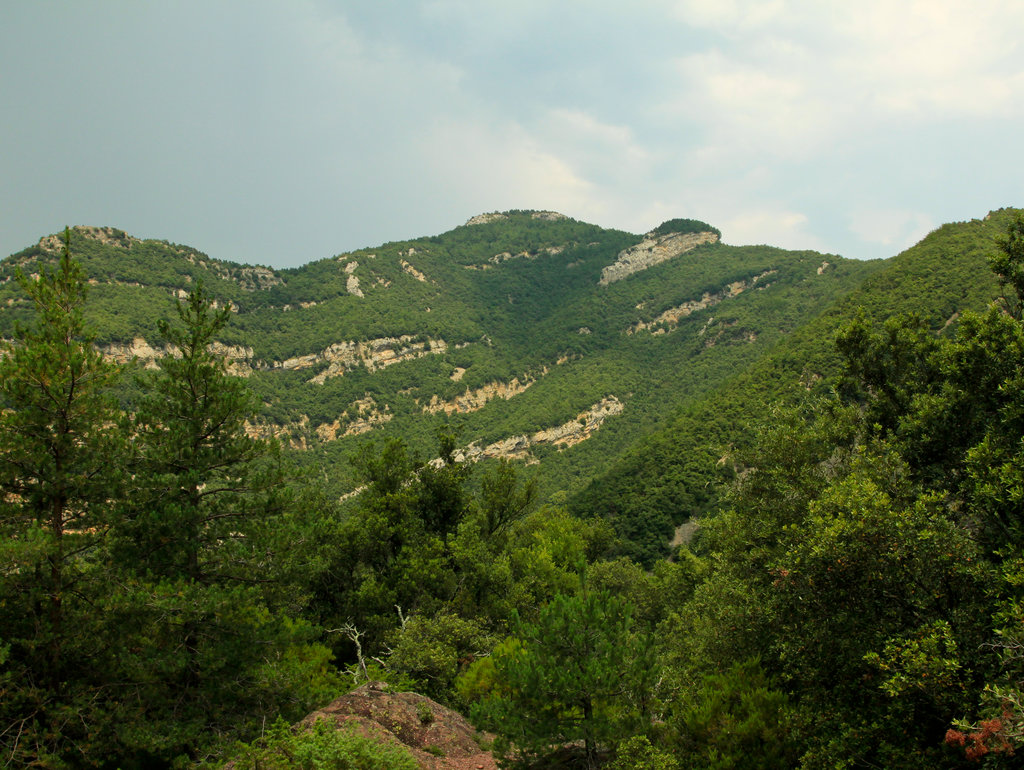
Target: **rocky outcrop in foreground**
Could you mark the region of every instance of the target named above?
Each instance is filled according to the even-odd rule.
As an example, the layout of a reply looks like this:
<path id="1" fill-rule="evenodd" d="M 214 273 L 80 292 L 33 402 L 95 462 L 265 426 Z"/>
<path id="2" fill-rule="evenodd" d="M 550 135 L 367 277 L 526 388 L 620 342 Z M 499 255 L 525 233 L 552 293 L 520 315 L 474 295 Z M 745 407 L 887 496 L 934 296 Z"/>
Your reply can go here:
<path id="1" fill-rule="evenodd" d="M 410 692 L 391 692 L 384 682 L 370 682 L 306 717 L 300 724 L 308 726 L 320 721 L 326 721 L 340 727 L 353 723 L 367 736 L 383 742 L 408 748 L 423 770 L 497 770 L 498 765 L 490 752 L 483 749 L 481 745 L 489 745 L 493 736 L 479 732 L 461 715 L 424 696 Z"/>

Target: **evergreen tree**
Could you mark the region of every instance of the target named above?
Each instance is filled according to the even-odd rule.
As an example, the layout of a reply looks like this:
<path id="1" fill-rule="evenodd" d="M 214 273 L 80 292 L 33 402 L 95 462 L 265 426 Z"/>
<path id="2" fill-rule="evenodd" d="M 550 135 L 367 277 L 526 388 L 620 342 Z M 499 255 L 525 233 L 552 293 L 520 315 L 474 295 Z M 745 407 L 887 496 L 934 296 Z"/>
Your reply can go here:
<path id="1" fill-rule="evenodd" d="M 42 265 L 37 279 L 19 275 L 19 282 L 35 307 L 35 320 L 29 328 L 18 328 L 16 340 L 0 348 L 0 580 L 0 627 L 6 647 L 7 684 L 0 698 L 0 741 L 9 753 L 7 763 L 54 762 L 83 751 L 83 737 L 96 715 L 81 704 L 90 699 L 88 678 L 97 673 L 99 649 L 97 637 L 85 630 L 93 626 L 92 607 L 103 587 L 93 564 L 97 547 L 110 522 L 110 501 L 119 495 L 123 435 L 118 426 L 118 410 L 109 390 L 118 372 L 93 347 L 81 313 L 87 288 L 81 267 L 70 256 L 70 231 L 66 229 L 60 259 L 54 270 Z"/>
<path id="2" fill-rule="evenodd" d="M 246 435 L 245 422 L 254 413 L 254 398 L 242 379 L 230 375 L 225 357 L 216 353 L 217 337 L 231 317 L 229 308 L 219 308 L 200 284 L 178 309 L 178 323 L 159 326 L 171 352 L 160 361 L 158 371 L 140 380 L 145 392 L 135 415 L 137 456 L 134 497 L 124 502 L 127 512 L 115 535 L 114 552 L 122 573 L 122 589 L 107 608 L 118 619 L 125 647 L 144 651 L 144 655 L 125 654 L 119 662 L 123 680 L 130 683 L 134 698 L 147 703 L 147 713 L 141 716 L 122 700 L 118 731 L 124 759 L 142 763 L 212 750 L 210 742 L 245 733 L 283 708 L 286 718 L 295 718 L 325 694 L 327 650 L 313 643 L 316 629 L 293 616 L 300 608 L 294 598 L 284 607 L 268 603 L 274 583 L 280 530 L 287 526 L 287 488 L 273 445 Z"/>
<path id="3" fill-rule="evenodd" d="M 223 331 L 231 316 L 229 307 L 218 308 L 201 283 L 178 308 L 179 324 L 160 321 L 160 333 L 171 352 L 159 361 L 159 371 L 141 380 L 145 394 L 136 412 L 136 430 L 142 479 L 130 530 L 141 563 L 149 574 L 207 584 L 243 576 L 245 560 L 239 554 L 247 549 L 244 540 L 257 523 L 280 509 L 280 499 L 274 494 L 282 478 L 268 475 L 261 461 L 272 453 L 272 446 L 245 433 L 245 421 L 256 412 L 255 397 L 241 378 L 229 375 L 225 357 L 214 352 L 218 334 Z"/>
<path id="4" fill-rule="evenodd" d="M 514 643 L 499 648 L 493 659 L 494 690 L 474 710 L 476 717 L 502 737 L 498 747 L 510 757 L 526 762 L 578 743 L 582 748 L 582 763 L 589 768 L 598 766 L 601 757 L 616 742 L 644 729 L 644 722 L 650 719 L 646 706 L 657 675 L 649 641 L 634 633 L 630 605 L 604 591 L 571 596 L 559 595 L 541 611 L 535 624 L 513 620 Z"/>

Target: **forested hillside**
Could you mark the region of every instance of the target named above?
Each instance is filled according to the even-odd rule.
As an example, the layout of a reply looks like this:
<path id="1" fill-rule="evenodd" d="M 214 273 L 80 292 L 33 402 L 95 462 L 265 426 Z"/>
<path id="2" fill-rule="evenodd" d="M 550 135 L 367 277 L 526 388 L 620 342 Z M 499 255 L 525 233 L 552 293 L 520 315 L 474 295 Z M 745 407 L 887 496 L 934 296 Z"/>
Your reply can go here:
<path id="1" fill-rule="evenodd" d="M 849 294 L 839 298 L 816 317 L 777 344 L 756 362 L 701 398 L 693 399 L 679 413 L 666 415 L 666 425 L 636 445 L 607 473 L 598 475 L 570 503 L 575 514 L 604 516 L 618 522 L 617 528 L 633 543 L 632 555 L 646 561 L 663 554 L 668 533 L 692 516 L 716 507 L 720 486 L 741 471 L 756 429 L 779 404 L 793 405 L 808 397 L 826 394 L 834 387 L 842 359 L 834 343 L 839 330 L 860 314 L 876 325 L 895 315 L 913 314 L 941 337 L 954 334 L 963 310 L 982 311 L 997 294 L 997 281 L 987 266 L 995 238 L 1004 232 L 1015 213 L 1004 209 L 979 220 L 945 225 L 890 261 Z"/>
<path id="2" fill-rule="evenodd" d="M 468 713 L 476 726 L 498 734 L 492 750 L 511 766 L 644 768 L 1004 766 L 1024 735 L 1021 699 L 1021 385 L 1024 380 L 1024 218 L 1002 209 L 981 220 L 946 225 L 892 260 L 864 263 L 816 253 L 727 245 L 710 224 L 677 218 L 641 237 L 535 211 L 483 215 L 444 235 L 382 245 L 284 271 L 220 262 L 192 249 L 104 228 L 79 228 L 46 238 L 0 264 L 0 694 L 0 749 L 10 766 L 210 766 L 395 767 L 414 760 L 359 733 L 284 728 L 367 679 L 413 690 Z"/>
<path id="3" fill-rule="evenodd" d="M 231 323 L 218 333 L 219 351 L 229 356 L 232 372 L 246 377 L 262 403 L 251 430 L 302 451 L 301 464 L 324 469 L 332 493 L 342 496 L 356 487 L 348 457 L 369 439 L 400 438 L 420 457 L 433 456 L 438 429 L 454 432 L 460 452 L 475 458 L 508 458 L 533 464 L 544 499 L 580 488 L 678 408 L 715 389 L 882 266 L 817 253 L 722 245 L 716 228 L 696 220 L 672 219 L 642 237 L 577 222 L 551 212 L 513 212 L 478 216 L 447 234 L 347 253 L 285 272 L 221 262 L 190 248 L 136 238 L 109 228 L 73 229 L 71 248 L 88 276 L 90 299 L 85 312 L 102 350 L 120 360 L 149 365 L 166 350 L 156 326 L 199 281 L 216 302 L 233 310 Z M 27 317 L 28 305 L 11 276 L 18 265 L 30 273 L 56 256 L 59 239 L 51 236 L 3 263 L 0 274 L 0 337 L 10 337 L 13 321 Z"/>

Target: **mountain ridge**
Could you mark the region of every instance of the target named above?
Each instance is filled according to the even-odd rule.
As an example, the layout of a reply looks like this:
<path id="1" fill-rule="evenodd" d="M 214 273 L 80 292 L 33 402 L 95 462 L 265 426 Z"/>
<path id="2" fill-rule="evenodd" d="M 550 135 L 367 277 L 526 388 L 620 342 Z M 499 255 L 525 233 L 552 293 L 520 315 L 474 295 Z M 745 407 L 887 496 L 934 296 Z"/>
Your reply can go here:
<path id="1" fill-rule="evenodd" d="M 836 304 L 874 280 L 874 292 L 895 309 L 907 280 L 931 286 L 926 303 L 947 322 L 992 287 L 964 289 L 936 279 L 958 269 L 956 263 L 914 269 L 910 258 L 861 262 L 829 254 L 722 243 L 719 230 L 698 220 L 669 220 L 642 236 L 601 228 L 551 211 L 509 211 L 480 214 L 446 233 L 367 247 L 282 270 L 216 260 L 190 247 L 130 235 L 115 228 L 72 228 L 72 251 L 89 275 L 91 298 L 86 310 L 100 346 L 115 358 L 149 364 L 168 349 L 160 343 L 156 321 L 174 315 L 175 302 L 199 282 L 234 313 L 218 349 L 259 396 L 263 408 L 250 430 L 278 437 L 328 476 L 330 489 L 342 497 L 354 486 L 347 458 L 363 441 L 400 439 L 421 457 L 431 457 L 437 430 L 453 430 L 464 458 L 510 457 L 530 461 L 548 500 L 570 500 L 577 514 L 647 522 L 638 534 L 620 526 L 620 537 L 644 542 L 647 555 L 666 544 L 665 527 L 714 503 L 689 487 L 709 483 L 713 473 L 680 471 L 688 484 L 621 484 L 615 474 L 650 480 L 637 464 L 678 473 L 643 447 L 663 446 L 665 430 L 713 438 L 693 454 L 721 459 L 721 438 L 752 417 L 728 403 L 709 416 L 700 407 L 749 370 L 756 372 L 745 386 L 770 395 L 773 366 L 790 382 L 801 362 L 772 363 L 807 344 L 798 335 L 829 314 L 842 315 Z M 0 337 L 11 337 L 14 322 L 30 314 L 12 279 L 16 265 L 26 270 L 52 257 L 56 236 L 45 236 L 36 244 L 0 262 Z M 995 221 L 983 233 L 968 222 L 944 226 L 922 240 L 922 249 L 973 245 L 997 229 Z M 828 383 L 830 362 L 808 368 L 808 381 Z M 722 426 L 708 435 L 686 422 L 701 415 Z M 608 487 L 604 496 L 592 493 L 598 482 Z M 573 438 L 532 441 L 534 436 Z M 602 500 L 620 494 L 613 507 Z"/>

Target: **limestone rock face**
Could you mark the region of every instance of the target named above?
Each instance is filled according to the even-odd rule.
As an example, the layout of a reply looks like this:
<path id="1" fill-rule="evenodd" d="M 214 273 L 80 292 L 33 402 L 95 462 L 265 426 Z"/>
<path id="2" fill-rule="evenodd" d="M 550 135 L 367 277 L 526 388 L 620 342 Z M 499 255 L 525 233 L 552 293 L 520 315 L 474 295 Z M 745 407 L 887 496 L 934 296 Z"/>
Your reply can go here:
<path id="1" fill-rule="evenodd" d="M 569 447 L 579 443 L 590 437 L 594 431 L 598 430 L 608 417 L 621 414 L 624 408 L 622 403 L 615 397 L 611 396 L 594 405 L 586 412 L 580 414 L 576 420 L 565 423 L 555 428 L 535 433 L 530 440 L 532 444 L 550 443 L 558 446 Z"/>
<path id="2" fill-rule="evenodd" d="M 480 214 L 468 219 L 464 226 L 481 225 L 503 220 L 508 218 L 507 214 L 496 212 L 490 213 Z"/>
<path id="3" fill-rule="evenodd" d="M 342 436 L 356 435 L 368 432 L 389 422 L 393 417 L 387 404 L 381 409 L 372 397 L 368 396 L 352 403 L 347 411 L 336 420 L 331 423 L 325 423 L 317 426 L 316 432 L 321 442 L 333 441 Z"/>
<path id="4" fill-rule="evenodd" d="M 412 336 L 405 335 L 395 338 L 379 338 L 363 341 L 345 341 L 333 344 L 319 353 L 294 357 L 281 361 L 257 361 L 252 347 L 226 345 L 216 340 L 210 347 L 211 352 L 227 359 L 227 371 L 234 376 L 249 377 L 255 369 L 267 370 L 272 369 L 297 370 L 309 368 L 326 362 L 328 367 L 310 380 L 316 384 L 321 384 L 331 377 L 343 376 L 345 372 L 364 365 L 371 373 L 395 364 L 433 354 L 444 353 L 449 347 L 444 340 L 427 339 L 418 341 Z M 174 347 L 155 347 L 139 336 L 130 343 L 117 343 L 101 346 L 100 350 L 105 356 L 118 363 L 126 363 L 136 358 L 148 369 L 156 368 L 156 360 L 166 355 L 181 355 Z"/>
<path id="5" fill-rule="evenodd" d="M 316 384 L 322 384 L 329 378 L 339 376 L 358 366 L 364 366 L 371 372 L 402 362 L 432 354 L 444 353 L 447 349 L 447 343 L 443 340 L 415 341 L 410 334 L 395 338 L 379 338 L 363 342 L 349 341 L 335 343 L 320 353 L 286 360 L 281 367 L 285 369 L 302 369 L 324 361 L 328 362 L 329 367 L 309 380 Z"/>
<path id="6" fill-rule="evenodd" d="M 526 375 L 521 379 L 517 377 L 507 382 L 492 382 L 474 390 L 469 390 L 448 401 L 441 401 L 435 394 L 427 405 L 422 408 L 425 413 L 432 413 L 443 412 L 449 415 L 455 413 L 467 413 L 480 410 L 491 400 L 497 398 L 508 400 L 523 392 L 537 381 L 534 377 Z M 544 369 L 542 375 L 548 372 Z"/>
<path id="7" fill-rule="evenodd" d="M 549 429 L 538 431 L 529 436 L 523 435 L 513 436 L 483 447 L 473 443 L 455 453 L 455 460 L 461 462 L 474 462 L 484 459 L 496 459 L 517 460 L 533 463 L 537 462 L 530 451 L 533 447 L 548 444 L 564 449 L 575 445 L 589 438 L 603 425 L 607 418 L 623 413 L 624 407 L 623 403 L 614 396 L 609 396 L 578 415 L 575 419 Z M 431 463 L 438 468 L 443 461 L 438 458 Z"/>
<path id="8" fill-rule="evenodd" d="M 400 263 L 403 270 L 417 280 L 423 283 L 427 283 L 427 279 L 425 275 L 408 262 L 403 259 Z M 413 248 L 408 251 L 415 253 Z"/>
<path id="9" fill-rule="evenodd" d="M 711 231 L 697 233 L 670 233 L 659 236 L 648 236 L 640 243 L 619 253 L 615 263 L 607 266 L 602 270 L 602 276 L 598 283 L 604 286 L 660 263 L 674 258 L 701 245 L 718 242 L 719 236 Z"/>
<path id="10" fill-rule="evenodd" d="M 247 437 L 259 439 L 277 439 L 284 445 L 296 450 L 305 450 L 309 448 L 305 435 L 309 426 L 309 417 L 303 414 L 297 421 L 282 425 L 259 419 L 246 422 L 243 427 Z"/>
<path id="11" fill-rule="evenodd" d="M 531 214 L 531 218 L 539 220 L 550 221 L 558 221 L 568 219 L 566 215 L 553 211 L 536 211 Z"/>
<path id="12" fill-rule="evenodd" d="M 477 215 L 469 219 L 465 224 L 466 226 L 487 224 L 497 221 L 509 219 L 508 213 L 492 212 Z M 536 211 L 531 213 L 531 218 L 539 220 L 550 221 L 556 221 L 568 219 L 567 215 L 552 211 Z"/>
<path id="13" fill-rule="evenodd" d="M 172 351 L 168 348 L 162 347 L 156 348 L 151 345 L 142 337 L 136 337 L 129 343 L 114 343 L 100 347 L 100 352 L 107 358 L 119 364 L 124 364 L 136 359 L 142 363 L 146 369 L 157 369 L 156 361 Z"/>
<path id="14" fill-rule="evenodd" d="M 653 329 L 652 334 L 662 334 L 675 328 L 681 319 L 687 317 L 693 313 L 716 305 L 726 299 L 736 297 L 744 291 L 755 286 L 778 271 L 772 270 L 767 270 L 747 281 L 739 281 L 728 284 L 719 292 L 705 292 L 699 300 L 693 300 L 665 311 L 650 322 L 639 321 L 627 330 L 627 334 L 634 334 L 642 330 Z M 766 286 L 762 282 L 762 289 Z"/>
<path id="15" fill-rule="evenodd" d="M 157 360 L 167 355 L 180 356 L 180 351 L 172 346 L 154 347 L 143 338 L 137 337 L 130 343 L 113 343 L 99 348 L 100 352 L 109 359 L 121 365 L 137 359 L 146 369 L 157 369 Z M 226 358 L 228 373 L 237 376 L 248 377 L 252 372 L 253 368 L 250 362 L 254 356 L 254 350 L 250 347 L 225 345 L 217 340 L 210 344 L 210 350 L 214 355 Z"/>

